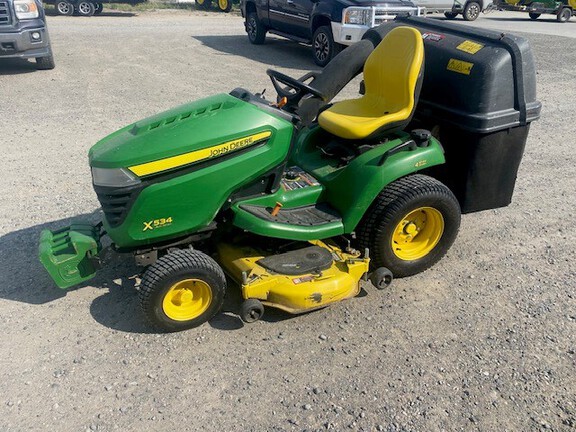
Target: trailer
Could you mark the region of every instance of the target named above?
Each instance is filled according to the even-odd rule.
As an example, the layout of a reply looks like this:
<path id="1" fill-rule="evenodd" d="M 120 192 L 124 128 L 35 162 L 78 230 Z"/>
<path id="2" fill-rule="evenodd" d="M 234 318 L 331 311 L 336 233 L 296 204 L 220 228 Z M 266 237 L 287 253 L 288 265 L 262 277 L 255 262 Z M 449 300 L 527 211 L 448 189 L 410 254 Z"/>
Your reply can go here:
<path id="1" fill-rule="evenodd" d="M 133 5 L 147 1 L 145 0 L 71 0 L 45 0 L 44 3 L 54 5 L 58 15 L 68 15 L 89 16 L 98 15 L 102 12 L 104 4 L 111 3 L 124 3 Z"/>
<path id="2" fill-rule="evenodd" d="M 498 0 L 497 7 L 502 10 L 505 10 L 521 12 L 527 12 L 531 20 L 536 20 L 543 14 L 551 14 L 556 15 L 558 22 L 567 22 L 572 16 L 576 14 L 576 0 L 564 0 L 560 1 L 554 0 L 540 0 L 536 1 L 530 0 Z"/>

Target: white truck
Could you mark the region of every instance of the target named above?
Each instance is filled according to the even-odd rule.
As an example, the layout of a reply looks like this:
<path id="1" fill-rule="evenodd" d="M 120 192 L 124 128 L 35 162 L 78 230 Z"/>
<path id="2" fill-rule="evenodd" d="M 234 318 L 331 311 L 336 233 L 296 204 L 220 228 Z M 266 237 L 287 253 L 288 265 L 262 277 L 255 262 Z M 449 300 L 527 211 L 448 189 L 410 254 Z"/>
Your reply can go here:
<path id="1" fill-rule="evenodd" d="M 417 6 L 424 7 L 426 13 L 441 12 L 449 19 L 454 19 L 457 15 L 462 14 L 464 20 L 469 21 L 473 21 L 478 18 L 481 12 L 490 9 L 493 5 L 493 0 L 412 0 Z"/>

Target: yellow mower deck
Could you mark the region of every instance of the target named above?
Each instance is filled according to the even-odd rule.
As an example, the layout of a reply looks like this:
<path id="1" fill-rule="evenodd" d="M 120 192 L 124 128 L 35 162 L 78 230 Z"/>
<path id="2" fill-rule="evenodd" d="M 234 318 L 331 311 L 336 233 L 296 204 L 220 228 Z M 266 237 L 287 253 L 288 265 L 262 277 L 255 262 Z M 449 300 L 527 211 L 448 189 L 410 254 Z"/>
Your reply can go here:
<path id="1" fill-rule="evenodd" d="M 281 309 L 290 313 L 300 313 L 324 307 L 330 304 L 356 296 L 360 290 L 359 281 L 369 268 L 369 258 L 360 258 L 360 253 L 346 253 L 335 245 L 318 241 L 310 241 L 311 244 L 327 249 L 332 255 L 333 261 L 330 267 L 319 272 L 294 275 L 281 274 L 270 271 L 257 263 L 266 256 L 262 252 L 248 246 L 241 246 L 224 243 L 219 243 L 218 250 L 220 263 L 230 276 L 241 285 L 243 299 L 258 299 L 265 305 Z"/>

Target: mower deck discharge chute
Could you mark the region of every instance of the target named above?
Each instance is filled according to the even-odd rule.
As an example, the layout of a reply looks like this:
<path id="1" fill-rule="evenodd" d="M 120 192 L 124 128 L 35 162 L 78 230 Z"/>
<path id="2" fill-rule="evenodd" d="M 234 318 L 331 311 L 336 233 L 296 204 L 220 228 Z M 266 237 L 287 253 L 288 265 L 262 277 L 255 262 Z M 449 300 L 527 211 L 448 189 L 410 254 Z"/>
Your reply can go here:
<path id="1" fill-rule="evenodd" d="M 108 234 L 115 252 L 133 254 L 138 264 L 145 267 L 139 291 L 142 310 L 151 323 L 165 331 L 176 331 L 197 326 L 213 317 L 222 306 L 227 287 L 226 274 L 240 285 L 244 302 L 239 316 L 247 323 L 260 319 L 267 305 L 295 314 L 315 309 L 358 295 L 361 279 L 369 278 L 379 290 L 388 287 L 394 277 L 404 277 L 424 271 L 444 256 L 456 238 L 460 222 L 460 205 L 474 199 L 452 186 L 458 195 L 434 176 L 451 174 L 452 169 L 442 171 L 446 161 L 443 148 L 433 132 L 419 126 L 427 119 L 419 101 L 419 94 L 435 94 L 425 90 L 429 59 L 424 61 L 430 41 L 418 31 L 419 21 L 404 20 L 371 35 L 373 39 L 359 42 L 335 57 L 321 73 L 310 73 L 297 80 L 271 69 L 267 71 L 279 96 L 274 103 L 243 89 L 202 99 L 130 125 L 106 137 L 90 150 L 89 157 L 94 186 L 104 214 L 101 226 L 76 225 L 54 232 L 42 232 L 39 257 L 58 286 L 64 289 L 94 276 L 101 252 L 100 235 Z M 328 105 L 329 101 L 363 68 L 365 85 L 363 97 Z M 476 65 L 468 75 L 471 88 L 490 84 L 475 81 L 475 72 L 489 66 Z M 439 48 L 445 57 L 458 59 L 452 43 Z M 466 30 L 455 25 L 460 37 L 466 38 Z M 491 203 L 483 201 L 481 207 L 489 208 Z"/>

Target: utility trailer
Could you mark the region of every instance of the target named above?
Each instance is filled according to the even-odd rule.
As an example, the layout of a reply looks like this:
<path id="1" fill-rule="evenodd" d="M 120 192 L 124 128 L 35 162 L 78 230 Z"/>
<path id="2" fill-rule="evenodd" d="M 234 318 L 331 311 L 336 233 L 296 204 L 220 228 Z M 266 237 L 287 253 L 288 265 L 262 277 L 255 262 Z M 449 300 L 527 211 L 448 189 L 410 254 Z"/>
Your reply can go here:
<path id="1" fill-rule="evenodd" d="M 572 16 L 576 14 L 576 0 L 564 0 L 560 1 L 554 0 L 541 0 L 537 1 L 529 0 L 498 0 L 497 7 L 502 10 L 521 12 L 527 12 L 531 20 L 536 20 L 543 14 L 551 14 L 556 15 L 558 22 L 567 22 Z"/>
<path id="2" fill-rule="evenodd" d="M 54 5 L 58 15 L 69 15 L 89 16 L 98 15 L 102 12 L 104 4 L 115 3 L 122 3 L 134 5 L 136 4 L 145 2 L 147 0 L 68 0 L 45 0 L 44 3 Z"/>

